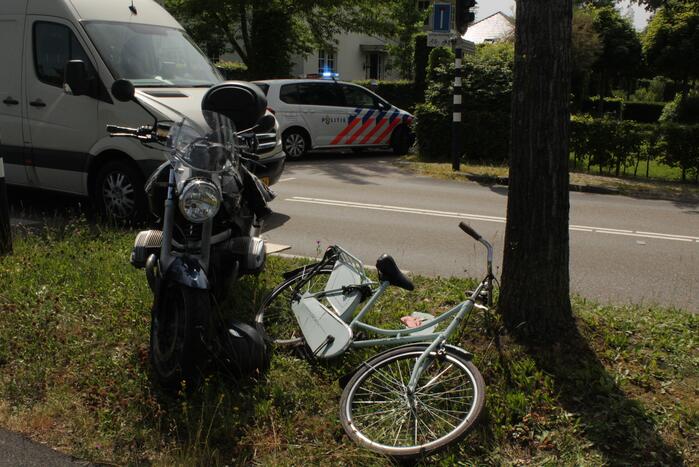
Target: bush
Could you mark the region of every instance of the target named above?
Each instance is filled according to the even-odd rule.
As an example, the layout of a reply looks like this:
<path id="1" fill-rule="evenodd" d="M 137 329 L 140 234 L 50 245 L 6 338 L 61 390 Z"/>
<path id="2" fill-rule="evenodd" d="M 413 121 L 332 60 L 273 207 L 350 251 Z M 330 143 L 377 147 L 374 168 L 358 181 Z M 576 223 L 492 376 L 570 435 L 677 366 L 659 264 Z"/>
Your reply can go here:
<path id="1" fill-rule="evenodd" d="M 510 130 L 511 116 L 510 112 L 475 110 L 465 110 L 462 117 L 462 130 L 465 156 L 467 160 L 494 163 L 502 163 L 508 161 L 510 144 Z"/>
<path id="2" fill-rule="evenodd" d="M 225 80 L 241 80 L 245 81 L 249 79 L 248 69 L 246 65 L 242 63 L 238 62 L 224 61 L 216 63 L 217 69 L 221 72 Z"/>
<path id="3" fill-rule="evenodd" d="M 626 102 L 623 106 L 623 119 L 643 123 L 653 123 L 658 121 L 664 109 L 665 103 L 659 102 Z"/>
<path id="4" fill-rule="evenodd" d="M 599 96 L 593 96 L 584 100 L 581 107 L 581 113 L 591 114 L 597 116 L 601 116 L 605 114 L 610 114 L 617 118 L 621 118 L 623 101 L 621 98 L 611 98 L 607 97 L 603 98 Z"/>
<path id="5" fill-rule="evenodd" d="M 671 122 L 689 124 L 695 124 L 699 123 L 699 96 L 688 96 L 683 102 L 681 94 L 677 94 L 673 100 L 665 105 L 659 120 L 662 122 Z"/>
<path id="6" fill-rule="evenodd" d="M 587 159 L 587 171 L 593 165 L 598 166 L 600 175 L 605 168 L 619 175 L 622 168 L 634 167 L 634 176 L 637 172 L 640 162 L 644 161 L 648 163 L 652 160 L 656 160 L 672 167 L 679 167 L 682 171 L 682 181 L 686 180 L 688 175 L 693 175 L 696 181 L 699 176 L 699 125 L 685 125 L 669 122 L 653 125 L 607 118 L 597 119 L 585 116 L 574 116 L 571 121 L 570 150 L 575 154 L 575 167 L 581 167 L 583 159 Z"/>
<path id="7" fill-rule="evenodd" d="M 688 174 L 694 174 L 695 181 L 699 180 L 699 125 L 682 125 L 670 122 L 662 125 L 659 127 L 661 138 L 660 145 L 663 163 L 664 162 L 672 167 L 679 167 L 682 171 L 682 180 L 685 181 Z"/>
<path id="8" fill-rule="evenodd" d="M 390 103 L 404 110 L 413 111 L 416 103 L 414 98 L 415 92 L 415 82 L 406 80 L 394 81 L 378 81 L 362 80 L 360 81 L 354 81 L 354 83 L 365 87 L 371 90 Z"/>
<path id="9" fill-rule="evenodd" d="M 450 120 L 450 115 L 432 104 L 426 103 L 417 105 L 415 111 L 416 122 L 415 123 L 415 130 L 420 157 L 422 160 L 434 162 L 439 161 L 446 161 L 450 159 L 451 137 L 446 135 L 451 135 Z"/>

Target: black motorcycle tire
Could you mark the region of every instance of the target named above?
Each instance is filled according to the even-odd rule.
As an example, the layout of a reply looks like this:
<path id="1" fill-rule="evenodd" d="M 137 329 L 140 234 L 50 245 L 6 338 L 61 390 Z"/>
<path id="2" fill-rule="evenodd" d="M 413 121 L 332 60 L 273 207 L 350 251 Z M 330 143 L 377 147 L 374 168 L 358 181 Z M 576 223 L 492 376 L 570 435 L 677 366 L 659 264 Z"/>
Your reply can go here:
<path id="1" fill-rule="evenodd" d="M 210 291 L 190 288 L 176 283 L 165 283 L 159 298 L 153 306 L 151 320 L 150 347 L 150 358 L 154 378 L 163 388 L 178 390 L 184 383 L 187 388 L 195 387 L 199 380 L 206 350 L 203 333 L 205 328 L 204 321 L 211 311 Z"/>

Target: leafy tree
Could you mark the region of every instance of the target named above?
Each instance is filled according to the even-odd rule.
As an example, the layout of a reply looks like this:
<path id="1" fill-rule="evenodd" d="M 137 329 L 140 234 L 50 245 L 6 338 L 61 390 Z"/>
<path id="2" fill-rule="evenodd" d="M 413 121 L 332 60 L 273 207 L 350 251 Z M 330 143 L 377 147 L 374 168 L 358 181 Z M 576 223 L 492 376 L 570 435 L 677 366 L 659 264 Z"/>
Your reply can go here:
<path id="1" fill-rule="evenodd" d="M 413 79 L 415 70 L 415 39 L 416 35 L 422 32 L 424 21 L 427 11 L 422 12 L 418 9 L 416 0 L 394 0 L 391 13 L 395 27 L 395 33 L 396 45 L 389 45 L 389 50 L 394 62 L 398 69 L 402 78 L 407 79 Z"/>
<path id="2" fill-rule="evenodd" d="M 572 64 L 572 88 L 576 95 L 578 108 L 582 105 L 583 100 L 586 98 L 593 66 L 596 62 L 602 52 L 602 44 L 600 36 L 596 30 L 594 24 L 595 16 L 589 9 L 576 8 L 573 13 L 572 28 L 571 56 Z"/>
<path id="3" fill-rule="evenodd" d="M 517 6 L 514 74 L 512 109 L 512 147 L 510 159 L 509 188 L 501 293 L 498 306 L 506 325 L 510 331 L 532 342 L 551 342 L 565 337 L 573 324 L 569 293 L 569 222 L 568 163 L 569 105 L 571 66 L 570 51 L 572 25 L 572 0 L 545 2 L 534 0 L 520 0 Z"/>
<path id="4" fill-rule="evenodd" d="M 622 16 L 614 7 L 602 7 L 594 10 L 595 14 L 594 27 L 600 37 L 602 45 L 602 51 L 594 66 L 594 70 L 598 73 L 600 87 L 599 93 L 604 96 L 609 95 L 609 88 L 612 80 L 621 78 L 626 80 L 628 89 L 629 79 L 636 75 L 642 63 L 642 46 L 638 35 L 630 21 Z"/>
<path id="5" fill-rule="evenodd" d="M 284 76 L 289 74 L 291 58 L 294 54 L 306 54 L 317 48 L 332 48 L 334 44 L 333 37 L 341 31 L 394 35 L 397 31 L 391 14 L 393 2 L 385 0 L 182 0 L 165 0 L 165 7 L 185 23 L 198 25 L 189 32 L 198 43 L 205 44 L 211 36 L 224 39 L 248 67 L 252 77 Z"/>
<path id="6" fill-rule="evenodd" d="M 682 83 L 682 99 L 686 98 L 689 91 L 689 83 L 691 79 L 699 78 L 699 6 L 695 4 L 680 4 L 661 8 L 653 17 L 648 25 L 643 44 L 647 59 L 652 68 L 659 73 L 672 78 Z"/>

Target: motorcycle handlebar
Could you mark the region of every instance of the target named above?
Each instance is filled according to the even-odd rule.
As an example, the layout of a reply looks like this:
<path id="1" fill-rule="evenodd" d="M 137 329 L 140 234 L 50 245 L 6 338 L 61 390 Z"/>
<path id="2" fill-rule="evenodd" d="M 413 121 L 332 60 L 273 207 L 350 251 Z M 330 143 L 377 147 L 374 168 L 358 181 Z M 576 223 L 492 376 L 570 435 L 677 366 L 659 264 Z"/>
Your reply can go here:
<path id="1" fill-rule="evenodd" d="M 459 227 L 467 234 L 477 241 L 480 241 L 482 237 L 472 228 L 463 221 L 459 223 Z"/>
<path id="2" fill-rule="evenodd" d="M 108 133 L 113 134 L 117 134 L 132 135 L 136 136 L 139 134 L 138 129 L 125 127 L 122 127 L 114 125 L 107 125 L 106 129 Z"/>

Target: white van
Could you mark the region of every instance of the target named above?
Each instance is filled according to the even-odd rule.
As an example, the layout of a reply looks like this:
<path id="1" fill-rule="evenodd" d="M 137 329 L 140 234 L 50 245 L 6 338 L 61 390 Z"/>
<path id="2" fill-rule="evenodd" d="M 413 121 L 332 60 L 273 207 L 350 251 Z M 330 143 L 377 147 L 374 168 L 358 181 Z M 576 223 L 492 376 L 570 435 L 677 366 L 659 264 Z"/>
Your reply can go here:
<path id="1" fill-rule="evenodd" d="M 133 139 L 108 137 L 106 124 L 134 127 L 151 123 L 153 118 L 134 102 L 118 102 L 109 92 L 116 79 L 128 79 L 135 85 L 138 97 L 159 119 L 176 121 L 186 117 L 194 119 L 201 118 L 201 99 L 210 86 L 223 80 L 221 75 L 189 38 L 180 24 L 154 0 L 72 0 L 0 0 L 0 153 L 4 158 L 7 183 L 90 196 L 102 211 L 111 211 L 116 202 L 120 211 L 132 205 L 135 213 L 145 208 L 144 180 L 165 159 L 162 151 L 145 147 Z M 259 135 L 261 145 L 258 151 L 262 164 L 256 174 L 269 184 L 276 182 L 282 172 L 285 158 L 276 127 L 275 132 Z M 86 65 L 88 82 L 85 95 L 73 95 L 64 90 L 64 72 L 67 62 L 81 59 Z"/>

